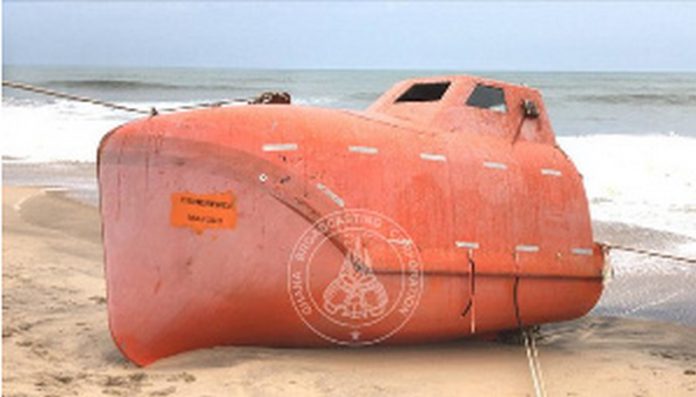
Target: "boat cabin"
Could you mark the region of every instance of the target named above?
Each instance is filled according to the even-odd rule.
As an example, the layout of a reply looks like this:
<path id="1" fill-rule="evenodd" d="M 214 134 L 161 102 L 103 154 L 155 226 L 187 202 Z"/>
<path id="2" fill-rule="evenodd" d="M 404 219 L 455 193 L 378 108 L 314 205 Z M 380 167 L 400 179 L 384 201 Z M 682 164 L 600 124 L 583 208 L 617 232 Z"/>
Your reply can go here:
<path id="1" fill-rule="evenodd" d="M 475 77 L 463 76 L 448 76 L 405 80 L 395 85 L 369 107 L 368 112 L 382 114 L 419 125 L 451 132 L 466 132 L 482 134 L 507 140 L 511 142 L 525 141 L 555 145 L 555 138 L 540 93 L 536 90 L 528 87 Z"/>

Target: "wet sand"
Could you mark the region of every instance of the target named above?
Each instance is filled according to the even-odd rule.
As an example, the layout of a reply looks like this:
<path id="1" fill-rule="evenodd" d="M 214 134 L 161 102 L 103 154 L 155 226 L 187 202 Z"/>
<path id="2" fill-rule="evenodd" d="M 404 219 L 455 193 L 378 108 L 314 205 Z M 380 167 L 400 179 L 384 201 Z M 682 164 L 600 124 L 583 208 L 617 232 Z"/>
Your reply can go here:
<path id="1" fill-rule="evenodd" d="M 3 195 L 3 396 L 47 396 L 100 395 L 135 396 L 297 395 L 301 396 L 346 395 L 475 395 L 520 396 L 534 395 L 523 346 L 467 340 L 444 344 L 356 349 L 281 349 L 238 347 L 223 347 L 186 353 L 160 361 L 147 368 L 138 368 L 124 359 L 111 341 L 107 325 L 99 219 L 96 207 L 67 198 L 63 193 L 36 188 L 4 187 Z M 574 321 L 542 327 L 540 346 L 540 359 L 547 391 L 550 396 L 687 396 L 696 394 L 696 328 L 651 321 L 593 316 Z"/>
<path id="2" fill-rule="evenodd" d="M 696 265 L 672 260 L 617 250 L 611 250 L 609 257 L 609 262 L 613 269 L 613 279 L 606 287 L 600 301 L 591 313 L 596 315 L 641 318 L 681 324 L 696 328 Z M 631 247 L 637 247 L 651 251 L 681 255 L 691 258 L 696 257 L 696 240 L 687 236 L 625 224 L 594 221 L 593 226 L 595 240 Z"/>

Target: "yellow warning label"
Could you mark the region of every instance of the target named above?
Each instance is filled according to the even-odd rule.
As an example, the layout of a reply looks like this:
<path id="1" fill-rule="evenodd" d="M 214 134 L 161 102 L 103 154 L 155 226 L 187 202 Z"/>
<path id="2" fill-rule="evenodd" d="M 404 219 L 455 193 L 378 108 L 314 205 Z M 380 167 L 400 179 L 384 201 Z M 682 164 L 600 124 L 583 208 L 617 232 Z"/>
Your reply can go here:
<path id="1" fill-rule="evenodd" d="M 235 198 L 232 192 L 228 192 L 208 194 L 198 194 L 187 192 L 178 192 L 171 195 L 171 212 L 170 219 L 172 226 L 179 227 L 188 227 L 199 234 L 208 229 L 232 229 L 236 226 L 237 215 Z"/>

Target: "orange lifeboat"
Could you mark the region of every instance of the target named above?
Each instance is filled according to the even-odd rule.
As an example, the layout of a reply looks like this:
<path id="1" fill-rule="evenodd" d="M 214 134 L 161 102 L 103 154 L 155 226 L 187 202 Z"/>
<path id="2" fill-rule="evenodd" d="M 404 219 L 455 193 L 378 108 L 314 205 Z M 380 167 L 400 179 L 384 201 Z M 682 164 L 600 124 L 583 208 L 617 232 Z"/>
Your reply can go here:
<path id="1" fill-rule="evenodd" d="M 221 345 L 307 346 L 409 343 L 444 340 L 576 318 L 593 308 L 601 293 L 604 258 L 601 248 L 593 243 L 588 205 L 579 173 L 557 144 L 538 90 L 475 77 L 447 76 L 403 81 L 395 85 L 365 111 L 334 110 L 281 104 L 266 104 L 208 109 L 156 116 L 127 123 L 108 134 L 100 144 L 98 166 L 110 329 L 117 346 L 132 361 L 141 366 L 185 350 Z"/>

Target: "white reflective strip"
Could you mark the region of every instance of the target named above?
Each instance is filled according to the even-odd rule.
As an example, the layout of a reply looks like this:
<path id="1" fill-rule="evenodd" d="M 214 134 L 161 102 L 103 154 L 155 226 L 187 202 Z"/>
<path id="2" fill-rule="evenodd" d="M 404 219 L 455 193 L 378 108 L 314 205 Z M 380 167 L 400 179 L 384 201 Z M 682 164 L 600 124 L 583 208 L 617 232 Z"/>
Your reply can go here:
<path id="1" fill-rule="evenodd" d="M 274 144 L 265 144 L 262 146 L 262 150 L 266 152 L 287 151 L 294 151 L 298 149 L 298 145 L 295 143 L 278 143 Z"/>
<path id="2" fill-rule="evenodd" d="M 562 176 L 562 175 L 561 171 L 554 169 L 542 168 L 541 170 L 541 174 L 543 175 L 554 176 L 558 177 Z"/>
<path id="3" fill-rule="evenodd" d="M 374 147 L 362 146 L 349 146 L 348 149 L 351 152 L 358 153 L 369 154 L 373 155 L 378 153 L 378 149 Z"/>
<path id="4" fill-rule="evenodd" d="M 326 195 L 340 207 L 344 207 L 345 205 L 344 200 L 339 196 L 322 183 L 318 183 L 317 182 L 316 187 Z"/>
<path id="5" fill-rule="evenodd" d="M 592 256 L 593 254 L 593 250 L 590 248 L 572 248 L 571 251 L 572 254 L 579 255 Z"/>
<path id="6" fill-rule="evenodd" d="M 479 247 L 479 243 L 475 242 L 461 241 L 455 241 L 455 246 L 458 248 L 474 249 L 478 249 Z"/>
<path id="7" fill-rule="evenodd" d="M 411 240 L 409 239 L 387 239 L 387 242 L 391 244 L 402 245 L 407 246 L 411 244 Z"/>
<path id="8" fill-rule="evenodd" d="M 530 253 L 537 252 L 539 251 L 539 247 L 535 245 L 517 245 L 515 249 L 516 249 L 517 252 L 528 252 Z"/>
<path id="9" fill-rule="evenodd" d="M 484 161 L 483 163 L 484 167 L 495 169 L 507 170 L 507 165 L 503 163 L 497 162 L 488 161 Z"/>
<path id="10" fill-rule="evenodd" d="M 446 162 L 447 160 L 446 156 L 442 154 L 424 153 L 420 153 L 420 158 L 424 160 L 431 161 Z"/>

